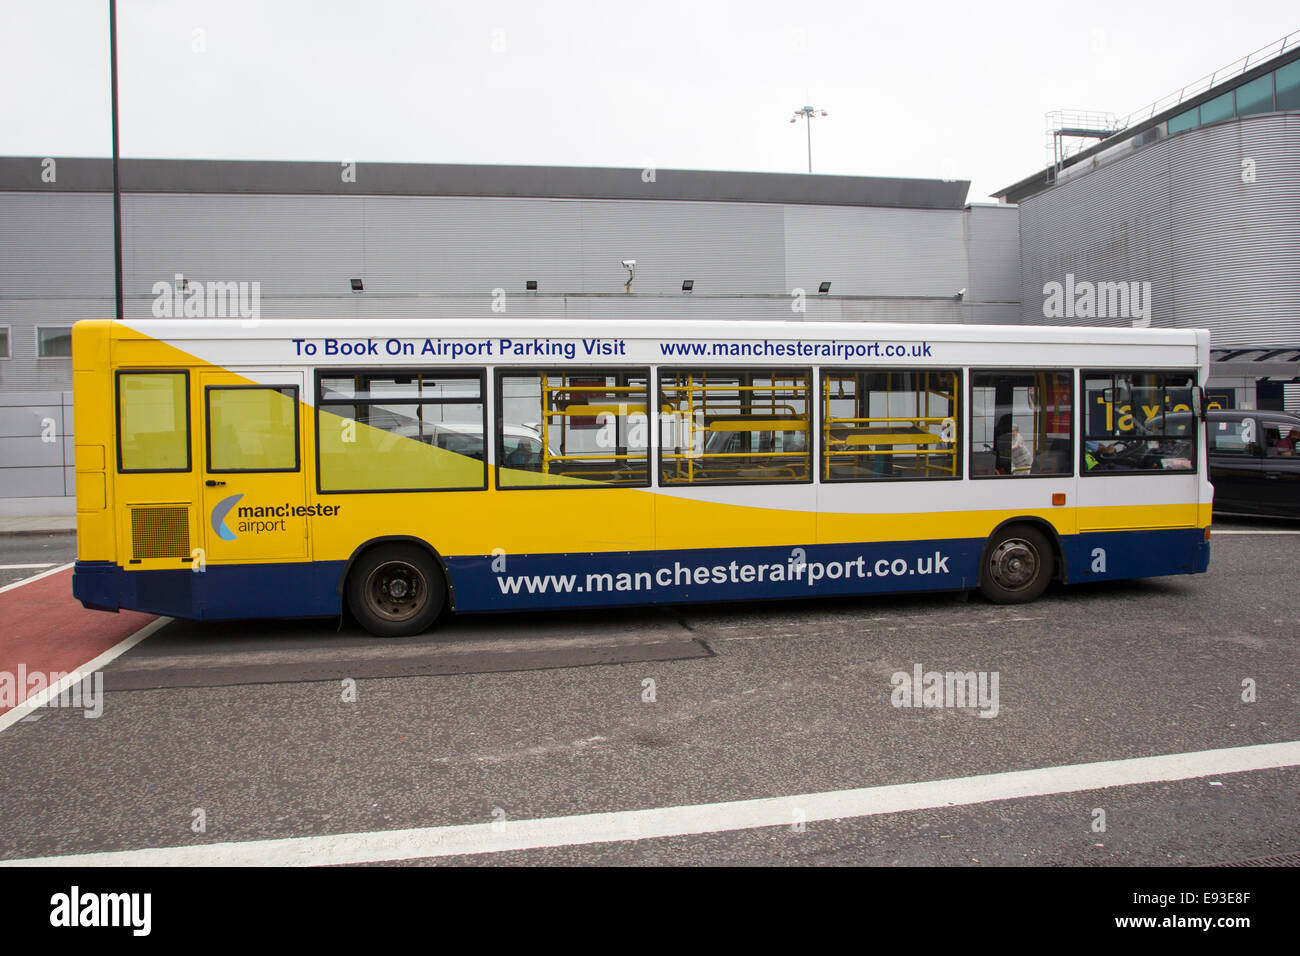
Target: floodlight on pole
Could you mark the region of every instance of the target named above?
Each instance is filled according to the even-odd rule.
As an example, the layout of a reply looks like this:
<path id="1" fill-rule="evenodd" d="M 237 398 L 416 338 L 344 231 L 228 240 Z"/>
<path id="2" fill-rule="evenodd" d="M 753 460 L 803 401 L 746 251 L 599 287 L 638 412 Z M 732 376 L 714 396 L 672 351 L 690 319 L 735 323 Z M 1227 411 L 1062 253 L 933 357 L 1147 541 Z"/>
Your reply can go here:
<path id="1" fill-rule="evenodd" d="M 808 172 L 812 173 L 811 150 L 811 123 L 816 114 L 826 118 L 828 115 L 827 111 L 818 109 L 811 106 L 804 106 L 794 112 L 790 122 L 795 123 L 801 116 L 805 119 L 807 126 L 807 142 L 808 164 Z"/>

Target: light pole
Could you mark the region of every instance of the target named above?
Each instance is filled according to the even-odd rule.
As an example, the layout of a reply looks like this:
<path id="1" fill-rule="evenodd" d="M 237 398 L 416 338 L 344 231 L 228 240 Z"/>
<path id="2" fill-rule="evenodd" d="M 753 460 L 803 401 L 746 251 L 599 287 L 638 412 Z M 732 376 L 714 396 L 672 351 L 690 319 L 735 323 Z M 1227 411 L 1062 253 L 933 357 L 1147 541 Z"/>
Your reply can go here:
<path id="1" fill-rule="evenodd" d="M 793 124 L 801 117 L 805 119 L 807 124 L 808 156 L 808 172 L 812 173 L 811 152 L 811 123 L 815 115 L 819 114 L 823 117 L 829 116 L 825 110 L 818 110 L 811 106 L 805 106 L 795 111 L 790 121 Z"/>
<path id="2" fill-rule="evenodd" d="M 116 0 L 109 0 L 110 75 L 113 199 L 115 278 L 115 318 L 120 322 L 124 320 L 123 274 L 121 234 L 121 202 L 119 172 L 119 142 L 116 13 Z"/>

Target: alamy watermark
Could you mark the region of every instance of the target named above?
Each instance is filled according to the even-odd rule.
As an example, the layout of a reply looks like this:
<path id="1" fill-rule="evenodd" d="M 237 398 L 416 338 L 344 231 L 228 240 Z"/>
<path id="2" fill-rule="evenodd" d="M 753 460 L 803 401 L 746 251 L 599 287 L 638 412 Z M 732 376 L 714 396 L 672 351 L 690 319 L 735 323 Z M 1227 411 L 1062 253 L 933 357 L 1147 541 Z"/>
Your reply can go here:
<path id="1" fill-rule="evenodd" d="M 151 311 L 154 318 L 242 318 L 245 326 L 250 327 L 260 322 L 260 282 L 234 281 L 191 281 L 177 273 L 173 282 L 160 280 L 151 287 L 154 298 Z"/>
<path id="2" fill-rule="evenodd" d="M 0 670 L 0 709 L 12 708 L 48 690 L 50 694 L 43 706 L 54 708 L 80 708 L 88 719 L 99 718 L 103 712 L 103 672 L 97 671 L 83 676 L 79 671 L 65 672 L 28 671 L 25 664 L 19 664 L 16 673 Z"/>
<path id="3" fill-rule="evenodd" d="M 1151 282 L 1108 282 L 1076 281 L 1074 273 L 1067 273 L 1064 283 L 1052 281 L 1043 285 L 1043 315 L 1047 318 L 1115 318 L 1130 319 L 1134 327 L 1148 327 L 1151 321 L 1152 299 Z"/>
<path id="4" fill-rule="evenodd" d="M 896 671 L 891 676 L 891 705 L 896 708 L 979 708 L 981 718 L 995 718 L 999 711 L 999 689 L 1000 673 L 996 671 L 941 672 L 935 671 L 925 672 L 921 663 L 916 663 L 912 672 Z"/>
<path id="5" fill-rule="evenodd" d="M 129 928 L 136 937 L 148 936 L 151 931 L 151 913 L 152 895 L 148 892 L 95 893 L 82 891 L 78 885 L 72 885 L 67 893 L 56 893 L 50 897 L 51 910 L 49 918 L 50 926 L 58 928 L 97 927 Z"/>

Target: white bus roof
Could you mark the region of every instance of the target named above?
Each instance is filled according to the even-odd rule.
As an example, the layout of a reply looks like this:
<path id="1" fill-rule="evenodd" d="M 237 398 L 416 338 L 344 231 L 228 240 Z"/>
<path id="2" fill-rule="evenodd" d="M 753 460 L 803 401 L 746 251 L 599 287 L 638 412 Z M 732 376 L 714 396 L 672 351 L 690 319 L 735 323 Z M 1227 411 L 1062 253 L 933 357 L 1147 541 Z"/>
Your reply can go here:
<path id="1" fill-rule="evenodd" d="M 132 320 L 122 325 L 221 367 L 472 368 L 487 366 L 562 367 L 641 366 L 876 366 L 890 369 L 977 366 L 1140 368 L 1198 367 L 1208 377 L 1210 334 L 1207 330 L 1082 326 L 1044 326 L 834 322 L 582 320 L 542 321 L 494 317 L 459 320 L 386 319 L 262 320 L 254 324 L 238 319 Z"/>
<path id="2" fill-rule="evenodd" d="M 936 341 L 1082 344 L 1124 341 L 1136 344 L 1192 344 L 1208 330 L 1117 326 L 1080 326 L 941 324 L 861 322 L 638 320 L 548 320 L 475 317 L 462 320 L 390 318 L 350 319 L 261 319 L 254 324 L 242 319 L 155 319 L 126 321 L 121 324 L 156 338 L 185 340 L 232 336 L 252 340 L 331 336 L 338 337 L 415 336 L 454 337 L 498 336 L 576 338 L 600 335 L 642 339 L 798 337 L 808 339 L 868 340 L 929 338 Z"/>

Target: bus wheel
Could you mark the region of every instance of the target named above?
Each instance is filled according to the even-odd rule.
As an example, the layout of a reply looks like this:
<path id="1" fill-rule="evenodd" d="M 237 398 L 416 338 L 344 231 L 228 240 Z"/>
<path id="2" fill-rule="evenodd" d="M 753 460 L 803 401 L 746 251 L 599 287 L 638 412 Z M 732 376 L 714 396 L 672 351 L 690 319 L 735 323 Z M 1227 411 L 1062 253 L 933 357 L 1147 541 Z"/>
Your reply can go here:
<path id="1" fill-rule="evenodd" d="M 1054 556 L 1050 543 L 1042 532 L 1030 526 L 1021 525 L 1006 528 L 991 539 L 986 547 L 981 567 L 980 590 L 990 601 L 1000 604 L 1015 604 L 1033 601 L 1043 593 L 1054 573 Z"/>
<path id="2" fill-rule="evenodd" d="M 442 610 L 446 601 L 446 588 L 442 573 L 427 552 L 415 545 L 393 545 L 380 547 L 363 554 L 351 569 L 346 587 L 349 608 L 356 619 L 370 633 L 379 636 L 399 637 L 417 634 L 429 628 Z"/>

